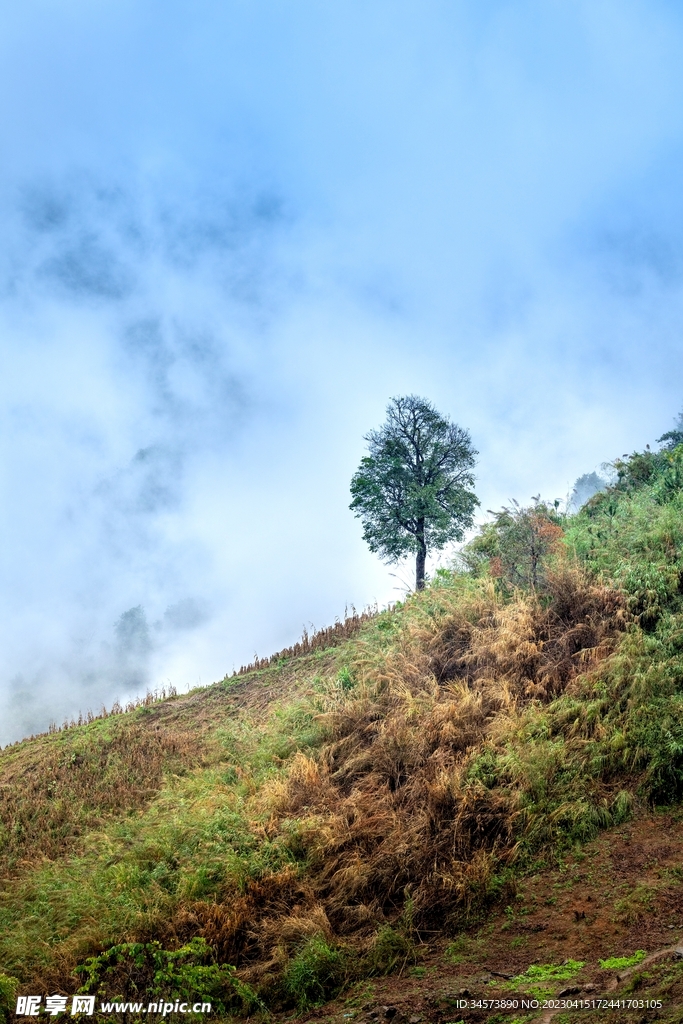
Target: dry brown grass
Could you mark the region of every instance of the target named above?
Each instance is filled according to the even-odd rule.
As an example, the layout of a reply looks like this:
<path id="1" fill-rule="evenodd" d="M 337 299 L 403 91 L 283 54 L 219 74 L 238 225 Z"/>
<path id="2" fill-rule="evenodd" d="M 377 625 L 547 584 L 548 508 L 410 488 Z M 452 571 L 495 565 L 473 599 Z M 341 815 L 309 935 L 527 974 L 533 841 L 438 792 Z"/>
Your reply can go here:
<path id="1" fill-rule="evenodd" d="M 369 638 L 357 641 L 351 670 L 357 684 L 349 693 L 331 686 L 323 717 L 330 739 L 315 758 L 297 754 L 286 779 L 266 787 L 273 811 L 268 830 L 272 836 L 295 823 L 298 842 L 308 858 L 304 875 L 291 868 L 249 885 L 222 903 L 192 905 L 169 924 L 169 939 L 201 934 L 231 963 L 237 963 L 248 981 L 271 979 L 294 948 L 313 934 L 367 949 L 379 924 L 398 921 L 425 934 L 461 923 L 479 912 L 490 897 L 494 875 L 516 858 L 522 820 L 514 789 L 490 789 L 467 774 L 474 754 L 512 728 L 530 702 L 548 702 L 610 653 L 627 620 L 622 598 L 613 590 L 586 582 L 576 570 L 562 566 L 549 581 L 549 593 L 542 599 L 526 595 L 506 604 L 488 584 L 470 593 L 419 598 L 400 633 L 382 647 Z"/>
<path id="2" fill-rule="evenodd" d="M 424 635 L 431 655 L 430 669 L 440 684 L 456 678 L 465 680 L 468 686 L 487 687 L 504 684 L 509 697 L 525 700 L 532 698 L 547 700 L 564 691 L 572 678 L 612 652 L 616 636 L 626 627 L 628 618 L 623 597 L 618 591 L 586 582 L 577 568 L 562 566 L 549 575 L 544 596 L 519 595 L 514 602 L 502 605 L 491 602 L 476 623 L 456 620 L 445 629 Z"/>

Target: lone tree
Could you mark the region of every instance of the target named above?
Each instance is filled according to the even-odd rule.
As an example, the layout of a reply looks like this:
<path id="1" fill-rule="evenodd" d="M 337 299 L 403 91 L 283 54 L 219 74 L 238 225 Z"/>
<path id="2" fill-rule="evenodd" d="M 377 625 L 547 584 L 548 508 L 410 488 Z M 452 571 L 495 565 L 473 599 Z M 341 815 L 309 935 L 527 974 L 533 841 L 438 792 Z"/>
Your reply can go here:
<path id="1" fill-rule="evenodd" d="M 383 426 L 365 436 L 370 453 L 363 459 L 351 482 L 352 501 L 350 507 L 363 524 L 363 535 L 371 550 L 389 562 L 395 562 L 412 553 L 416 554 L 416 590 L 423 590 L 425 583 L 425 561 L 428 550 L 439 550 L 450 541 L 461 540 L 473 521 L 473 511 L 479 503 L 472 489 L 476 451 L 473 447 L 469 432 L 445 418 L 425 399 L 412 395 L 392 399 L 387 408 L 387 419 Z"/>

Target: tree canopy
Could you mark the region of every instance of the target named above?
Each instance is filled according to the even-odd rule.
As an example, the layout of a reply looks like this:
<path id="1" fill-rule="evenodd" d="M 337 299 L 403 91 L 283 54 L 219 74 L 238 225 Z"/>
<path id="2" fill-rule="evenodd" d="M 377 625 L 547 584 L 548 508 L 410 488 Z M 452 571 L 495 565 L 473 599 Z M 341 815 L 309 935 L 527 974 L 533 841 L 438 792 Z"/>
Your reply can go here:
<path id="1" fill-rule="evenodd" d="M 416 589 L 423 589 L 425 581 L 425 563 L 428 550 L 440 550 L 449 542 L 463 539 L 465 530 L 472 526 L 474 509 L 479 503 L 472 489 L 474 482 L 473 470 L 477 453 L 473 446 L 469 432 L 441 415 L 427 400 L 411 395 L 392 399 L 387 408 L 387 417 L 383 426 L 365 436 L 369 453 L 363 459 L 351 482 L 352 501 L 350 507 L 363 524 L 363 535 L 371 550 L 389 562 L 396 562 L 411 554 L 416 555 Z"/>

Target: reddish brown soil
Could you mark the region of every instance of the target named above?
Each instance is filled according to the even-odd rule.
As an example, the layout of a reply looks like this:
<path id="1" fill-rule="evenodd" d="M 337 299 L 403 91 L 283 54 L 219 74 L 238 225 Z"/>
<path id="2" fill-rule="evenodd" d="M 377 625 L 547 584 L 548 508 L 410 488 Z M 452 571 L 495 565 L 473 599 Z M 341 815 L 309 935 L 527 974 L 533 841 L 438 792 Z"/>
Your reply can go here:
<path id="1" fill-rule="evenodd" d="M 485 922 L 454 939 L 418 946 L 418 960 L 391 976 L 359 983 L 325 1006 L 302 1015 L 300 1020 L 356 1024 L 435 1024 L 546 1020 L 553 1015 L 540 1007 L 536 1010 L 477 1006 L 479 1000 L 521 1000 L 526 988 L 509 981 L 533 964 L 563 964 L 565 960 L 585 961 L 585 967 L 571 980 L 543 983 L 555 997 L 569 989 L 563 999 L 588 1001 L 600 999 L 631 1001 L 631 1006 L 574 1009 L 561 1006 L 557 1020 L 591 1022 L 683 1021 L 683 957 L 675 952 L 683 943 L 683 812 L 646 814 L 623 826 L 605 833 L 582 849 L 567 855 L 559 865 L 522 879 L 510 907 L 497 909 Z M 645 949 L 648 959 L 630 970 L 601 970 L 599 960 L 628 956 Z M 661 998 L 662 1008 L 645 1005 Z"/>

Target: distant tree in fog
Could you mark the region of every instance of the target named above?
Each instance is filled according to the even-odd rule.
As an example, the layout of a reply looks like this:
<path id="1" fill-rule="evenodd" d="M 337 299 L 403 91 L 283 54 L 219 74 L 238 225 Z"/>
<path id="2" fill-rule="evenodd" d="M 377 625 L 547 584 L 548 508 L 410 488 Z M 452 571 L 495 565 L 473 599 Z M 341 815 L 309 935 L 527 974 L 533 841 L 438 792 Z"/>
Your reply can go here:
<path id="1" fill-rule="evenodd" d="M 121 682 L 127 687 L 137 689 L 146 684 L 148 680 L 148 662 L 152 647 L 149 628 L 143 607 L 139 605 L 124 612 L 114 625 L 115 641 L 114 651 L 115 657 L 115 671 Z"/>
<path id="2" fill-rule="evenodd" d="M 578 511 L 593 495 L 605 489 L 609 484 L 608 480 L 600 476 L 595 472 L 581 475 L 575 482 L 568 503 L 568 511 L 573 513 Z"/>
<path id="3" fill-rule="evenodd" d="M 677 417 L 673 429 L 667 432 L 657 439 L 657 443 L 662 444 L 663 448 L 671 450 L 683 443 L 683 411 Z"/>

